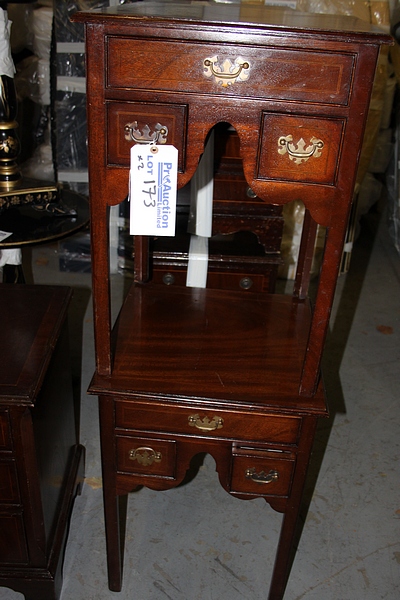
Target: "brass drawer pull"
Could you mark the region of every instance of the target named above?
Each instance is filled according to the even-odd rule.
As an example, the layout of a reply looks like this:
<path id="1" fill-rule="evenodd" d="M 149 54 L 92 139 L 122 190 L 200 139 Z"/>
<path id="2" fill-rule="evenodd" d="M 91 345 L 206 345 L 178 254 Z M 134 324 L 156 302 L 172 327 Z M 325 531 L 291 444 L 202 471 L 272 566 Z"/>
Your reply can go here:
<path id="1" fill-rule="evenodd" d="M 220 65 L 218 62 L 218 56 L 204 59 L 203 64 L 205 68 L 204 73 L 205 77 L 210 77 L 214 76 L 217 82 L 221 84 L 224 88 L 236 81 L 244 81 L 248 79 L 250 74 L 250 63 L 239 56 L 235 60 L 233 64 L 230 59 L 225 59 Z"/>
<path id="2" fill-rule="evenodd" d="M 279 478 L 279 473 L 275 470 L 270 470 L 268 474 L 263 471 L 256 473 L 256 468 L 250 468 L 245 471 L 245 478 L 250 479 L 256 483 L 261 484 L 267 484 L 271 483 Z"/>
<path id="3" fill-rule="evenodd" d="M 281 136 L 278 141 L 278 153 L 282 155 L 288 153 L 290 159 L 294 161 L 297 165 L 306 162 L 313 156 L 316 158 L 320 157 L 324 145 L 323 141 L 314 137 L 310 138 L 310 145 L 306 146 L 306 143 L 302 137 L 295 146 L 293 142 L 293 138 L 292 134 L 287 136 Z"/>
<path id="4" fill-rule="evenodd" d="M 128 141 L 133 141 L 139 144 L 146 144 L 153 143 L 166 144 L 167 140 L 168 131 L 168 127 L 159 123 L 156 124 L 154 128 L 154 132 L 150 134 L 150 127 L 146 124 L 141 131 L 137 129 L 138 125 L 137 120 L 132 123 L 128 123 L 124 126 L 125 138 Z"/>
<path id="5" fill-rule="evenodd" d="M 148 466 L 153 464 L 153 462 L 157 462 L 157 463 L 161 462 L 162 456 L 161 452 L 156 451 L 150 447 L 140 447 L 136 449 L 131 449 L 129 452 L 129 456 L 130 460 L 137 460 L 138 463 L 144 466 Z"/>
<path id="6" fill-rule="evenodd" d="M 200 430 L 208 432 L 209 431 L 213 431 L 217 429 L 221 429 L 224 422 L 222 418 L 214 416 L 211 421 L 206 415 L 202 420 L 198 414 L 187 417 L 188 419 L 189 425 L 195 427 Z"/>

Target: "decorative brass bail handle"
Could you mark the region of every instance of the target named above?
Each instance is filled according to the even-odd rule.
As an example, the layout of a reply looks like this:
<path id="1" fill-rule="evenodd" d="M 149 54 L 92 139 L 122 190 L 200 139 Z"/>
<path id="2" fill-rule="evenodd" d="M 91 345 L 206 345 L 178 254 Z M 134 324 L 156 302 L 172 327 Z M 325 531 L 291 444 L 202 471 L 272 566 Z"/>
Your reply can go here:
<path id="1" fill-rule="evenodd" d="M 288 135 L 286 136 L 281 136 L 278 140 L 278 153 L 282 155 L 288 153 L 289 156 L 297 165 L 308 161 L 310 157 L 319 158 L 324 146 L 324 142 L 318 138 L 312 137 L 308 146 L 302 137 L 295 145 L 293 142 L 293 135 Z"/>
<path id="2" fill-rule="evenodd" d="M 129 456 L 130 460 L 135 460 L 140 464 L 144 466 L 148 466 L 153 464 L 153 462 L 157 462 L 157 463 L 161 462 L 162 458 L 162 454 L 156 451 L 150 447 L 140 447 L 136 449 L 131 449 L 129 452 Z"/>
<path id="3" fill-rule="evenodd" d="M 275 470 L 270 470 L 267 474 L 263 471 L 257 473 L 255 468 L 248 468 L 245 472 L 245 478 L 250 479 L 256 483 L 261 484 L 267 484 L 271 483 L 279 478 L 279 473 Z"/>
<path id="4" fill-rule="evenodd" d="M 188 417 L 188 421 L 189 425 L 195 427 L 200 430 L 205 432 L 217 430 L 222 428 L 224 422 L 222 418 L 214 416 L 211 420 L 206 415 L 202 420 L 198 414 L 196 414 Z"/>
<path id="5" fill-rule="evenodd" d="M 168 133 L 168 127 L 159 123 L 156 124 L 152 133 L 149 125 L 145 125 L 142 130 L 139 130 L 137 120 L 131 123 L 127 123 L 124 127 L 125 139 L 128 141 L 133 141 L 138 144 L 147 144 L 151 143 L 166 144 Z"/>
<path id="6" fill-rule="evenodd" d="M 236 81 L 243 81 L 247 80 L 250 74 L 250 62 L 240 57 L 236 58 L 233 63 L 229 59 L 225 59 L 222 63 L 219 63 L 218 56 L 205 58 L 203 62 L 204 70 L 204 75 L 207 77 L 215 77 L 216 81 L 224 87 L 231 85 Z"/>

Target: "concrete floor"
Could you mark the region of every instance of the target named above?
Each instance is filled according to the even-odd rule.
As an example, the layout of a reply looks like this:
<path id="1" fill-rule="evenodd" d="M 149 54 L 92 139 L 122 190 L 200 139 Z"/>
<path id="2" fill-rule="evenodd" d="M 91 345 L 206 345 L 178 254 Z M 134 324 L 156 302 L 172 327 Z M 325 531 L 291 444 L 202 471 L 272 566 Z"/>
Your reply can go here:
<path id="1" fill-rule="evenodd" d="M 400 415 L 400 259 L 389 238 L 385 218 L 376 229 L 374 218 L 363 228 L 354 250 L 350 273 L 340 278 L 325 359 L 325 376 L 332 417 L 320 423 L 307 492 L 312 497 L 284 600 L 397 600 L 400 596 L 400 483 L 399 475 Z M 266 600 L 281 518 L 261 499 L 247 502 L 231 498 L 218 484 L 213 458 L 207 456 L 195 479 L 181 488 L 165 492 L 155 492 L 143 489 L 129 497 L 123 589 L 119 594 L 110 592 L 107 585 L 97 408 L 96 399 L 85 394 L 94 365 L 89 274 L 59 273 L 57 246 L 35 248 L 27 259 L 32 264 L 35 283 L 67 284 L 75 288 L 71 322 L 74 371 L 82 376 L 81 441 L 87 449 L 86 479 L 81 496 L 76 499 L 65 556 L 62 600 Z M 21 599 L 22 595 L 0 587 L 0 600 Z M 117 274 L 113 280 L 116 303 L 121 296 L 123 277 Z M 79 341 L 83 322 L 83 347 Z"/>

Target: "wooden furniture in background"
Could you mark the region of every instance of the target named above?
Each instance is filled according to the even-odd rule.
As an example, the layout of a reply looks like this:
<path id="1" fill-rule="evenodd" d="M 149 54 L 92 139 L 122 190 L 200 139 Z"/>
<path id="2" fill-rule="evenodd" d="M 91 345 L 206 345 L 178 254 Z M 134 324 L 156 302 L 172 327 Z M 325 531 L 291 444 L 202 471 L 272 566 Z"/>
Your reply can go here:
<path id="1" fill-rule="evenodd" d="M 70 367 L 67 322 L 67 312 L 72 290 L 60 287 L 0 284 L 0 320 L 1 324 L 0 351 L 2 362 L 0 377 L 0 585 L 22 593 L 27 600 L 58 600 L 61 589 L 61 564 L 73 502 L 83 480 L 83 447 L 77 443 L 77 423 L 75 419 Z"/>
<path id="2" fill-rule="evenodd" d="M 146 2 L 79 14 L 73 18 L 86 24 L 90 189 L 94 311 L 96 343 L 96 371 L 89 391 L 99 396 L 109 587 L 116 591 L 122 588 L 118 499 L 142 484 L 156 490 L 172 488 L 182 481 L 194 454 L 208 451 L 215 459 L 221 484 L 230 494 L 243 499 L 262 497 L 284 517 L 268 600 L 282 599 L 290 567 L 290 554 L 318 417 L 328 414 L 320 374 L 320 363 L 338 271 L 379 47 L 391 39 L 386 35 L 368 31 L 368 25 L 351 18 L 304 15 L 254 6 L 153 3 Z M 267 204 L 279 205 L 301 198 L 307 209 L 294 296 L 226 290 L 176 287 L 149 282 L 149 247 L 145 238 L 136 239 L 136 277 L 111 335 L 108 259 L 108 208 L 126 198 L 129 181 L 123 128 L 132 121 L 153 131 L 158 123 L 168 127 L 168 142 L 179 149 L 179 186 L 184 186 L 195 172 L 209 129 L 220 122 L 231 123 L 238 135 L 246 184 Z M 307 297 L 310 261 L 317 222 L 327 228 L 326 246 L 314 308 Z"/>

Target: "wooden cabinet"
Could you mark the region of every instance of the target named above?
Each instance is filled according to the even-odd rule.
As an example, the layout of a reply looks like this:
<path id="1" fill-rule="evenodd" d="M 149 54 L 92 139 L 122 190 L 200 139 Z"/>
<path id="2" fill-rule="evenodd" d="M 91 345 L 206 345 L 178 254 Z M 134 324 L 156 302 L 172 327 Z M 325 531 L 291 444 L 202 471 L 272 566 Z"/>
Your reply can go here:
<path id="1" fill-rule="evenodd" d="M 284 516 L 268 600 L 282 600 L 290 568 L 292 547 L 317 420 L 328 413 L 320 369 L 321 359 L 339 267 L 376 63 L 381 44 L 391 43 L 389 37 L 352 18 L 334 18 L 241 4 L 167 3 L 141 3 L 78 14 L 73 18 L 86 24 L 89 161 L 96 369 L 89 391 L 99 396 L 109 588 L 118 592 L 122 585 L 118 499 L 142 484 L 158 491 L 180 485 L 195 454 L 208 451 L 214 457 L 221 485 L 231 494 L 244 499 L 261 497 Z M 235 151 L 228 154 L 215 179 L 214 223 L 219 233 L 256 230 L 261 244 L 275 252 L 274 225 L 275 209 L 293 200 L 302 200 L 306 208 L 294 295 L 271 294 L 272 288 L 263 284 L 248 294 L 230 284 L 203 289 L 161 284 L 163 273 L 174 256 L 151 253 L 148 239 L 135 237 L 135 278 L 112 331 L 110 317 L 108 231 L 108 209 L 127 197 L 129 143 L 151 142 L 174 144 L 178 149 L 178 185 L 183 188 L 194 174 L 211 127 L 233 127 Z M 315 304 L 307 296 L 317 223 L 326 228 L 327 236 Z"/>
<path id="2" fill-rule="evenodd" d="M 68 288 L 3 284 L 0 290 L 1 349 L 2 365 L 0 377 L 0 586 L 6 586 L 23 593 L 28 600 L 58 600 L 61 588 L 61 559 L 74 498 L 83 480 L 83 448 L 77 442 L 68 345 L 67 313 L 71 292 Z"/>

